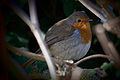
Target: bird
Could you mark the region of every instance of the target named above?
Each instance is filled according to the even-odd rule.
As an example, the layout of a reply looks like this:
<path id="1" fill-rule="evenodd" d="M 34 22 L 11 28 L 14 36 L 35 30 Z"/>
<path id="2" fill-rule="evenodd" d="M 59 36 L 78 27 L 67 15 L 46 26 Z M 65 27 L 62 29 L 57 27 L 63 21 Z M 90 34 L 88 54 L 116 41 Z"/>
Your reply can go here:
<path id="1" fill-rule="evenodd" d="M 89 50 L 91 45 L 92 35 L 90 27 L 90 23 L 89 22 L 90 20 L 86 13 L 85 13 L 81 11 L 75 11 L 77 12 L 73 12 L 71 15 L 64 19 L 59 21 L 52 26 L 47 32 L 45 37 L 45 41 L 47 44 L 52 56 L 55 57 L 56 57 L 66 60 L 78 60 L 85 56 Z M 41 53 L 40 49 L 39 48 L 38 52 Z"/>
<path id="2" fill-rule="evenodd" d="M 46 44 L 47 44 L 51 54 L 50 56 L 58 59 L 66 60 L 70 60 L 74 61 L 78 60 L 82 58 L 86 55 L 90 48 L 92 40 L 92 35 L 89 21 L 91 21 L 85 12 L 79 11 L 75 11 L 77 12 L 74 12 L 69 16 L 66 18 L 61 20 L 56 23 L 46 32 L 45 39 Z M 28 61 L 23 64 L 24 69 L 25 68 L 34 62 L 36 61 L 33 59 L 29 59 Z M 39 49 L 34 53 L 38 54 L 42 54 L 41 49 Z"/>
<path id="3" fill-rule="evenodd" d="M 89 22 L 90 20 L 86 13 L 85 13 L 81 11 L 77 11 L 75 12 L 74 12 L 69 16 L 66 18 L 61 20 L 56 23 L 46 32 L 45 39 L 46 44 L 47 44 L 50 51 L 52 57 L 59 59 L 66 60 L 71 60 L 73 61 L 78 60 L 82 58 L 86 55 L 90 48 L 92 39 L 92 35 L 90 27 L 90 23 Z M 26 66 L 34 62 L 35 61 L 31 59 L 25 63 L 24 66 Z M 40 49 L 39 49 L 34 53 L 39 54 L 41 54 L 42 53 Z"/>

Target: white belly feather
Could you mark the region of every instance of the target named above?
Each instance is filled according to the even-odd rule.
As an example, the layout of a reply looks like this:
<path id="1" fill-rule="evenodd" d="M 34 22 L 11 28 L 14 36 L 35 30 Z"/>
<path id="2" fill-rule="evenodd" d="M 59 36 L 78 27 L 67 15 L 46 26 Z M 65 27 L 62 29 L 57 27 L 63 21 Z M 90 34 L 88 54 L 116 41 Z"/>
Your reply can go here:
<path id="1" fill-rule="evenodd" d="M 58 42 L 54 44 L 50 47 L 50 50 L 53 55 L 58 56 L 65 59 L 77 60 L 81 58 L 86 55 L 90 47 L 91 43 L 92 42 L 90 42 L 86 44 L 82 44 L 81 42 L 82 38 L 80 36 L 80 32 L 76 29 L 73 35 L 69 38 L 63 41 Z"/>

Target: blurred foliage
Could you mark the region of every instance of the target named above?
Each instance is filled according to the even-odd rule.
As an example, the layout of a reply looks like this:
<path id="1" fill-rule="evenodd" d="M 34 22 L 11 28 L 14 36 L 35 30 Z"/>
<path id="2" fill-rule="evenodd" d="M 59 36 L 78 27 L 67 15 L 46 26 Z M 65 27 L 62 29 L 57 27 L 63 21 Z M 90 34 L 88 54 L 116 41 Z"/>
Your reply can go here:
<path id="1" fill-rule="evenodd" d="M 38 19 L 39 17 L 40 26 L 41 30 L 45 33 L 53 24 L 62 19 L 65 18 L 75 11 L 85 11 L 88 16 L 92 19 L 93 19 L 93 22 L 91 22 L 91 28 L 96 24 L 100 23 L 100 19 L 98 18 L 92 13 L 87 9 L 80 3 L 74 0 L 46 0 L 48 1 L 42 0 L 36 0 L 37 5 Z M 7 42 L 17 47 L 34 52 L 38 49 L 38 46 L 36 40 L 28 27 L 13 11 L 8 8 L 9 7 L 4 6 L 3 9 L 3 13 L 5 22 L 4 26 L 6 27 L 7 33 L 5 39 Z M 114 78 L 114 80 L 119 80 L 120 78 L 120 70 L 116 70 L 112 64 L 110 63 L 103 63 L 109 61 L 105 59 L 92 59 L 90 60 L 80 64 L 79 66 L 85 68 L 91 68 L 100 67 L 105 70 L 108 74 L 107 78 L 104 80 L 113 80 L 113 76 Z M 40 61 L 36 61 L 36 62 L 29 66 L 26 70 L 27 73 L 34 73 L 34 72 L 38 73 L 42 73 L 47 67 L 45 62 Z M 92 44 L 91 48 L 86 56 L 94 54 L 104 54 L 104 52 L 101 47 L 99 42 L 95 35 L 93 33 Z M 120 39 L 117 38 L 114 34 L 108 33 L 107 33 L 110 38 L 114 43 L 116 47 L 120 54 Z M 14 0 L 24 11 L 28 13 L 28 4 L 26 0 Z M 120 8 L 120 1 L 118 0 L 110 0 L 108 1 L 115 2 L 110 5 L 113 9 L 113 11 L 118 17 L 120 13 L 120 11 L 116 8 L 115 4 L 117 4 Z M 14 54 L 10 54 L 13 58 L 17 60 L 21 65 L 29 59 L 23 56 L 18 56 Z M 95 3 L 95 0 L 91 0 L 91 1 Z"/>
<path id="2" fill-rule="evenodd" d="M 117 75 L 120 75 L 120 70 L 115 69 L 114 65 L 111 63 L 105 63 L 107 62 L 103 63 L 103 66 L 102 64 L 101 69 L 105 70 L 107 74 L 107 76 L 103 79 L 106 80 L 114 80 L 112 79 L 116 80 L 119 80 L 120 78 L 120 76 Z"/>

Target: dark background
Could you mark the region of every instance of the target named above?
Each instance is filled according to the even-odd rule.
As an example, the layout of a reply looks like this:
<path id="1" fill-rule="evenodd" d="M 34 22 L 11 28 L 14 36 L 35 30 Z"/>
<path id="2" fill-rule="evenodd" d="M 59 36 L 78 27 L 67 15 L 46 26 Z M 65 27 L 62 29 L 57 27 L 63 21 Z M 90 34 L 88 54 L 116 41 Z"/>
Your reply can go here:
<path id="1" fill-rule="evenodd" d="M 101 23 L 101 20 L 92 13 L 87 9 L 80 3 L 78 1 L 72 0 L 36 0 L 36 4 L 37 8 L 39 22 L 40 24 L 40 28 L 44 34 L 45 34 L 48 29 L 54 24 L 62 19 L 66 18 L 67 17 L 72 13 L 75 11 L 85 11 L 88 16 L 94 21 L 90 22 L 91 26 L 91 30 L 96 24 Z M 5 40 L 9 43 L 13 45 L 22 49 L 34 52 L 39 48 L 37 44 L 36 40 L 30 30 L 28 26 L 13 12 L 10 8 L 6 6 L 2 6 L 2 10 L 4 21 L 5 33 Z M 94 33 L 94 31 L 92 31 L 92 44 L 90 49 L 87 55 L 85 56 L 96 54 L 104 54 L 104 52 L 99 42 Z M 105 59 L 101 59 L 96 58 L 98 59 L 92 59 L 80 64 L 79 66 L 83 68 L 94 68 L 99 67 L 104 63 L 109 61 Z M 35 63 L 30 66 L 29 67 L 26 71 L 27 73 L 36 72 L 41 72 L 41 74 L 46 67 L 47 67 L 45 62 L 40 61 L 36 61 Z M 117 16 L 119 16 L 120 12 L 118 8 L 119 6 L 120 8 L 120 1 L 114 0 L 107 0 L 111 2 L 111 4 L 107 6 L 112 6 L 110 7 L 109 7 L 114 13 Z M 107 32 L 106 33 L 107 35 L 110 39 L 115 44 L 116 48 L 120 54 L 120 39 L 115 35 L 111 33 Z M 18 6 L 20 6 L 29 16 L 29 9 L 28 4 L 26 0 L 14 0 Z M 116 80 L 120 78 L 120 71 L 115 69 L 110 66 L 107 70 L 110 76 L 115 78 L 114 80 Z M 27 58 L 22 56 L 18 56 L 14 54 L 9 54 L 21 65 L 29 59 Z M 91 0 L 91 1 L 97 5 L 96 0 Z M 13 74 L 10 73 L 12 77 L 10 78 L 15 78 L 12 76 L 16 74 L 13 73 Z M 118 5 L 118 7 L 113 6 L 115 5 Z M 37 68 L 33 68 L 36 66 L 37 66 Z M 109 78 L 105 80 L 110 80 Z M 11 53 L 10 51 L 9 53 Z M 114 79 L 110 79 L 112 80 Z M 114 5 L 111 5 L 112 4 Z"/>

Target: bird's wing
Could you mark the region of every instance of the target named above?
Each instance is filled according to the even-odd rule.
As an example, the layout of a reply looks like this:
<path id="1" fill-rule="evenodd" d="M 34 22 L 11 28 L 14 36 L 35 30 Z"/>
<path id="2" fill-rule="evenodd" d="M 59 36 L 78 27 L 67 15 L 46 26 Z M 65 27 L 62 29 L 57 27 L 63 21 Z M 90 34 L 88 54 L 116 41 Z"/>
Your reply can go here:
<path id="1" fill-rule="evenodd" d="M 47 42 L 48 47 L 51 47 L 49 46 L 55 43 L 63 40 L 66 39 L 74 33 L 75 29 L 69 24 L 68 25 L 65 19 L 63 20 L 62 20 L 53 25 L 47 32 L 45 38 L 46 44 Z M 39 49 L 34 53 L 40 54 L 41 53 L 41 49 Z"/>
<path id="2" fill-rule="evenodd" d="M 75 30 L 69 23 L 68 25 L 65 19 L 63 20 L 62 20 L 57 23 L 50 28 L 46 34 L 45 40 L 48 46 L 49 46 L 55 43 L 65 39 L 72 35 Z"/>

